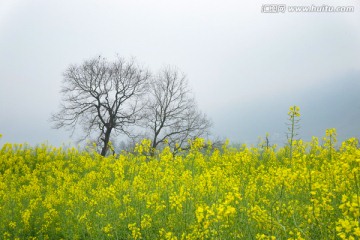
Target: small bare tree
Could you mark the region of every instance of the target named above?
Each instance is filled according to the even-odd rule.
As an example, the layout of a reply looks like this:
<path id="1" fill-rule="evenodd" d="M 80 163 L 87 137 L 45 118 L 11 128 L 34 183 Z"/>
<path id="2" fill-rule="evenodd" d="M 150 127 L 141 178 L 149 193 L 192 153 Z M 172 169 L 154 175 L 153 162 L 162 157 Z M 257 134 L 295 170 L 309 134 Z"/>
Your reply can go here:
<path id="1" fill-rule="evenodd" d="M 208 134 L 211 123 L 207 117 L 198 110 L 195 100 L 189 89 L 186 77 L 175 68 L 167 67 L 162 69 L 158 75 L 154 77 L 150 87 L 148 103 L 146 109 L 145 126 L 150 132 L 150 138 L 152 141 L 152 147 L 155 149 L 166 142 L 175 152 L 182 148 L 187 144 L 187 140 L 199 137 L 203 137 Z"/>
<path id="2" fill-rule="evenodd" d="M 111 133 L 112 135 L 122 134 L 131 135 L 127 128 L 138 121 L 141 117 L 140 113 L 143 107 L 140 103 L 141 97 L 145 92 L 150 76 L 149 72 L 141 68 L 132 60 L 128 62 L 121 58 L 117 58 L 114 62 L 109 62 L 100 56 L 87 61 L 80 65 L 71 65 L 63 74 L 64 78 L 61 92 L 63 95 L 63 100 L 60 111 L 52 116 L 51 120 L 55 123 L 54 128 L 65 128 L 72 131 L 72 136 L 77 126 L 81 125 L 85 134 L 80 141 L 95 135 L 99 143 L 101 143 L 101 155 L 105 156 L 108 150 Z"/>

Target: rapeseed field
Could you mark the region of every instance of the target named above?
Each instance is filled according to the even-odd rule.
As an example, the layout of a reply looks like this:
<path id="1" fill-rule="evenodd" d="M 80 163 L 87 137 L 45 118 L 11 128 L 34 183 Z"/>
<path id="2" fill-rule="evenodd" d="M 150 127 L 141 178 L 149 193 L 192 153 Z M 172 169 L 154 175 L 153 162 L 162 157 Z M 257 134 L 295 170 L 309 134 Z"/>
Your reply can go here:
<path id="1" fill-rule="evenodd" d="M 320 140 L 314 137 L 311 142 L 293 140 L 290 155 L 288 146 L 281 147 L 260 145 L 232 148 L 226 144 L 218 149 L 200 139 L 193 140 L 189 151 L 173 154 L 168 147 L 152 157 L 149 140 L 137 145 L 134 152 L 103 157 L 91 150 L 81 151 L 74 148 L 66 149 L 42 145 L 35 147 L 19 144 L 4 144 L 0 151 L 0 239 L 166 239 L 170 240 L 191 239 L 360 239 L 359 184 L 360 149 L 358 141 L 353 138 L 336 145 L 336 131 L 330 128 Z"/>

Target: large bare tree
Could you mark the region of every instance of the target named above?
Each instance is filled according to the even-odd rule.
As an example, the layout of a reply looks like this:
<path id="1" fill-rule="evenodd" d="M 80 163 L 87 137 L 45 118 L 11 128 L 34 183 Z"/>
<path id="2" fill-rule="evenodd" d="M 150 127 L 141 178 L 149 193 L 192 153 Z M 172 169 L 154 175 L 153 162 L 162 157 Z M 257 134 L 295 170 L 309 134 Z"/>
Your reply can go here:
<path id="1" fill-rule="evenodd" d="M 205 114 L 201 113 L 198 108 L 190 90 L 185 75 L 180 72 L 177 68 L 171 67 L 164 67 L 152 80 L 149 91 L 149 98 L 146 110 L 145 126 L 149 131 L 150 137 L 152 141 L 152 147 L 155 149 L 166 142 L 168 143 L 175 152 L 187 145 L 187 140 L 199 137 L 203 137 L 208 134 L 211 123 Z"/>
<path id="2" fill-rule="evenodd" d="M 74 132 L 77 127 L 81 126 L 85 134 L 81 139 L 82 140 L 95 135 L 98 141 L 101 145 L 101 155 L 105 156 L 109 147 L 110 136 L 120 134 L 132 135 L 128 130 L 128 127 L 135 123 L 140 119 L 143 106 L 140 102 L 143 95 L 145 93 L 150 75 L 148 71 L 143 69 L 136 64 L 134 60 L 126 61 L 122 58 L 118 58 L 114 61 L 110 62 L 100 56 L 83 62 L 81 65 L 72 65 L 64 72 L 64 76 L 62 89 L 63 99 L 60 111 L 52 115 L 52 120 L 55 123 L 54 128 L 65 128 Z"/>

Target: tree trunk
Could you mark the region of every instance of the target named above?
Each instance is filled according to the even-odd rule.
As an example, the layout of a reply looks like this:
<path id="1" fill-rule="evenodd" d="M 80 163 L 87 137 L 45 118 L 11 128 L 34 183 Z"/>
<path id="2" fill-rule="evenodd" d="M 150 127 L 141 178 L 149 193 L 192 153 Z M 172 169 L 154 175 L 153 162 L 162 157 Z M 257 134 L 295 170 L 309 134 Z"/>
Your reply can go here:
<path id="1" fill-rule="evenodd" d="M 109 128 L 108 128 L 105 133 L 105 135 L 103 139 L 102 138 L 104 145 L 102 149 L 101 154 L 103 156 L 107 155 L 106 154 L 108 149 L 108 145 L 110 138 L 111 130 L 113 129 Z"/>

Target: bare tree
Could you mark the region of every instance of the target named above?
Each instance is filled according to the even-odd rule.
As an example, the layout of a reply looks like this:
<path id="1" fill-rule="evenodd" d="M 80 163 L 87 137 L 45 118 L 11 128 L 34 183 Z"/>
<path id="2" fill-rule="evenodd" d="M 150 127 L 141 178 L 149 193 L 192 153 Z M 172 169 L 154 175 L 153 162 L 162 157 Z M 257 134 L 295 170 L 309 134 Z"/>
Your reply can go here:
<path id="1" fill-rule="evenodd" d="M 122 134 L 131 135 L 127 128 L 139 120 L 143 104 L 140 104 L 141 97 L 145 92 L 150 76 L 149 72 L 141 68 L 132 60 L 128 62 L 121 58 L 117 58 L 114 62 L 109 62 L 100 56 L 84 62 L 82 65 L 71 65 L 63 74 L 64 78 L 61 92 L 63 95 L 62 103 L 60 111 L 52 116 L 51 120 L 55 123 L 55 128 L 65 128 L 72 131 L 72 135 L 76 128 L 80 125 L 85 133 L 80 141 L 95 135 L 101 144 L 101 155 L 105 156 L 108 150 L 110 137 L 112 135 Z"/>
<path id="2" fill-rule="evenodd" d="M 175 152 L 187 145 L 187 140 L 199 137 L 203 137 L 208 133 L 211 123 L 206 116 L 199 111 L 194 98 L 190 92 L 186 78 L 177 68 L 166 67 L 160 71 L 160 72 L 153 80 L 150 87 L 148 104 L 146 110 L 145 126 L 150 132 L 150 137 L 152 141 L 152 146 L 154 149 L 167 142 Z"/>

